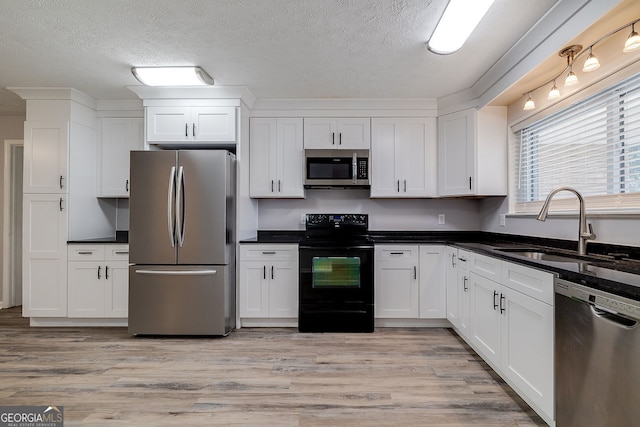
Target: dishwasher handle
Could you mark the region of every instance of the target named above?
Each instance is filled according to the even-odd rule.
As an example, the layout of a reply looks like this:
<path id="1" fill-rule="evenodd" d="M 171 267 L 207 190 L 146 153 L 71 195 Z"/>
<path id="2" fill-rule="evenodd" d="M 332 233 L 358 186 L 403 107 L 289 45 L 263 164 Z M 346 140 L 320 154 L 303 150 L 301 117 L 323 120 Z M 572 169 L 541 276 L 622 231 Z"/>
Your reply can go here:
<path id="1" fill-rule="evenodd" d="M 593 315 L 599 318 L 610 322 L 622 328 L 630 330 L 635 328 L 638 324 L 638 321 L 608 310 L 605 310 L 594 305 L 590 305 L 591 311 Z"/>

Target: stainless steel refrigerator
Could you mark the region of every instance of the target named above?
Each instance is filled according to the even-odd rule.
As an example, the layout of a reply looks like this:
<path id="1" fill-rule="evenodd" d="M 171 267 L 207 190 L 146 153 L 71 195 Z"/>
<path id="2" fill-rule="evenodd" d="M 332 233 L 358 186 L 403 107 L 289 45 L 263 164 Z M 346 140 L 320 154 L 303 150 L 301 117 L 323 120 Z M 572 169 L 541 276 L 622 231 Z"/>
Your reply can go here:
<path id="1" fill-rule="evenodd" d="M 129 249 L 130 253 L 128 329 L 132 335 L 227 335 L 235 326 L 235 186 L 235 156 L 224 150 L 165 150 L 159 151 L 131 151 Z"/>

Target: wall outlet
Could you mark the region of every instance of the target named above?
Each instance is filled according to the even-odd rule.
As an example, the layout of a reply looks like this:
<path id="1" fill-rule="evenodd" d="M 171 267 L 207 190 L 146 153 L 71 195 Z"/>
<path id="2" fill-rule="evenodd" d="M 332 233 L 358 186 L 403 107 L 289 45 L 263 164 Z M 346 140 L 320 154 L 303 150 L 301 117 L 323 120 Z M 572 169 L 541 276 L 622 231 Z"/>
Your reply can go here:
<path id="1" fill-rule="evenodd" d="M 444 225 L 445 223 L 445 214 L 439 214 L 438 217 L 438 224 L 440 225 Z"/>
<path id="2" fill-rule="evenodd" d="M 506 214 L 500 214 L 499 217 L 499 224 L 501 227 L 505 227 L 506 225 Z"/>

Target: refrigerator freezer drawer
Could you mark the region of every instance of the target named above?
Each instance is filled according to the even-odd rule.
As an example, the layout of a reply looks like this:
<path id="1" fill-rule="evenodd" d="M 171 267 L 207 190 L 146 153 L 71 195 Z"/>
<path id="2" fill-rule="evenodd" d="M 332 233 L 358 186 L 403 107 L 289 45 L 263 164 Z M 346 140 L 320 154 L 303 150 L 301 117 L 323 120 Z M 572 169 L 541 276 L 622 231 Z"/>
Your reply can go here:
<path id="1" fill-rule="evenodd" d="M 227 335 L 235 326 L 235 286 L 231 285 L 229 266 L 178 266 L 132 265 L 129 272 L 129 315 L 128 322 L 129 332 L 134 335 Z"/>

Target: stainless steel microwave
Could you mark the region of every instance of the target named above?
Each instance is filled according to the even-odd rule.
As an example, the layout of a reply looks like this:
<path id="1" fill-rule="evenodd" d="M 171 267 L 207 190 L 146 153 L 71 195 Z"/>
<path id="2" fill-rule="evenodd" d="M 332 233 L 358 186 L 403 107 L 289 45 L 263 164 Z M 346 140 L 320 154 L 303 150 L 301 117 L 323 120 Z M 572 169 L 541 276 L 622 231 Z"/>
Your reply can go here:
<path id="1" fill-rule="evenodd" d="M 370 173 L 369 150 L 338 150 L 306 149 L 305 154 L 305 188 L 322 188 L 343 187 L 370 188 Z"/>

